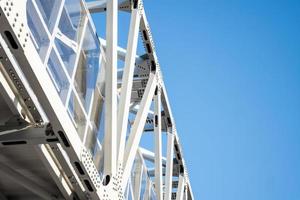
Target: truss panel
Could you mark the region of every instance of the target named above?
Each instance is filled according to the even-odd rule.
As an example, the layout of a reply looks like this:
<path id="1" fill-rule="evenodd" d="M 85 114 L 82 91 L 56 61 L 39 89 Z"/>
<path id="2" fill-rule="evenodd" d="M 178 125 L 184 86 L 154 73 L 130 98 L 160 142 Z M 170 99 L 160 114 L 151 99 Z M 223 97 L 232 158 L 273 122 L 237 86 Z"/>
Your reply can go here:
<path id="1" fill-rule="evenodd" d="M 0 174 L 9 178 L 5 181 L 0 179 L 0 199 L 112 199 L 194 199 L 180 143 L 155 49 L 150 27 L 147 20 L 142 0 L 96 0 L 87 2 L 83 0 L 0 0 L 0 108 L 2 112 L 0 116 Z M 124 32 L 118 31 L 118 15 L 121 11 L 131 16 L 126 50 L 118 45 L 118 36 Z M 94 23 L 99 23 L 94 12 L 106 18 L 106 25 L 101 27 L 106 33 L 103 39 L 98 36 Z M 143 45 L 145 52 L 141 55 L 137 54 L 138 45 Z M 167 138 L 167 144 L 163 146 L 163 138 Z M 167 154 L 162 154 L 165 147 Z M 147 147 L 143 147 L 146 139 Z M 137 38 L 141 37 L 142 44 Z"/>

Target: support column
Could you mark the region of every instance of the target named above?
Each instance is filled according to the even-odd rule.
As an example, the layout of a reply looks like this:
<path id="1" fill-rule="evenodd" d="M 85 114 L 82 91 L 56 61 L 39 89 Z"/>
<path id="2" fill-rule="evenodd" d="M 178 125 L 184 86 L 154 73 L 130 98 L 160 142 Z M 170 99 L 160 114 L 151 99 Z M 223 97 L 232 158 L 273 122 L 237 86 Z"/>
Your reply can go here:
<path id="1" fill-rule="evenodd" d="M 173 133 L 168 132 L 170 133 L 166 134 L 168 135 L 167 150 L 167 157 L 166 168 L 165 185 L 165 198 L 163 199 L 171 199 L 172 195 L 172 185 L 173 167 L 173 161 L 174 143 L 174 137 Z"/>
<path id="2" fill-rule="evenodd" d="M 116 166 L 117 158 L 116 160 L 117 146 L 117 125 L 116 121 L 117 113 L 117 30 L 118 8 L 118 0 L 111 0 L 107 1 L 106 38 L 107 45 L 106 50 L 106 63 L 105 86 L 105 130 L 104 153 L 104 172 L 105 176 L 103 184 L 106 185 L 108 184 L 111 178 L 116 172 Z"/>
<path id="3" fill-rule="evenodd" d="M 145 188 L 145 190 L 143 198 L 143 200 L 149 200 L 151 196 L 151 182 L 148 178 L 147 180 Z"/>
<path id="4" fill-rule="evenodd" d="M 141 184 L 143 176 L 143 171 L 144 169 L 142 163 L 141 163 L 138 161 L 140 163 L 136 164 L 138 165 L 136 169 L 134 183 L 134 199 L 136 199 L 136 200 L 140 199 L 141 188 Z"/>
<path id="5" fill-rule="evenodd" d="M 180 175 L 179 174 L 179 179 L 177 191 L 176 196 L 176 200 L 183 200 L 184 195 L 184 191 L 185 183 L 184 176 Z"/>
<path id="6" fill-rule="evenodd" d="M 155 92 L 154 105 L 154 127 L 155 147 L 155 189 L 157 196 L 158 200 L 163 200 L 162 191 L 162 148 L 161 119 L 161 92 L 159 87 L 157 87 Z"/>

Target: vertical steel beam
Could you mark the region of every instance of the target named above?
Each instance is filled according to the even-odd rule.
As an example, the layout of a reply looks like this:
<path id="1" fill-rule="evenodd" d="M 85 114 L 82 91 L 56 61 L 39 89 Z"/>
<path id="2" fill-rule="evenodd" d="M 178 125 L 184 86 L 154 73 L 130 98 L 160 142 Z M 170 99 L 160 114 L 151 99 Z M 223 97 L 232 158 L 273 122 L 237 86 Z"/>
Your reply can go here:
<path id="1" fill-rule="evenodd" d="M 116 170 L 117 137 L 117 125 L 116 121 L 117 113 L 117 34 L 118 4 L 118 0 L 111 0 L 107 2 L 106 25 L 106 40 L 107 44 L 106 51 L 106 65 L 105 88 L 105 131 L 104 154 L 104 174 L 111 176 L 115 174 Z M 103 184 L 108 184 L 109 180 L 106 179 L 108 182 Z"/>
<path id="2" fill-rule="evenodd" d="M 151 195 L 150 196 L 151 192 L 151 182 L 148 178 L 147 180 L 145 188 L 145 190 L 143 198 L 143 200 L 149 200 Z"/>
<path id="3" fill-rule="evenodd" d="M 184 200 L 190 200 L 188 197 L 188 193 L 186 189 L 184 192 Z M 191 199 L 193 200 L 193 198 Z"/>
<path id="4" fill-rule="evenodd" d="M 128 123 L 128 118 L 130 103 L 132 86 L 133 76 L 134 71 L 137 45 L 140 20 L 140 14 L 138 9 L 134 9 L 131 14 L 131 18 L 130 27 L 127 45 L 127 51 L 125 59 L 125 65 L 122 80 L 120 99 L 118 107 L 117 125 L 118 139 L 118 162 L 123 165 L 124 148 L 125 144 L 127 127 Z"/>
<path id="5" fill-rule="evenodd" d="M 156 75 L 150 72 L 150 76 L 144 93 L 140 104 L 140 107 L 137 114 L 128 139 L 125 149 L 124 160 L 123 164 L 124 168 L 123 180 L 122 185 L 123 190 L 125 189 L 133 164 L 138 147 L 143 131 L 148 113 L 154 93 L 157 84 Z"/>
<path id="6" fill-rule="evenodd" d="M 179 174 L 179 179 L 177 191 L 176 196 L 176 200 L 183 200 L 184 192 L 185 183 L 184 176 L 180 175 Z"/>
<path id="7" fill-rule="evenodd" d="M 156 88 L 156 89 L 154 101 L 154 127 L 155 147 L 155 188 L 158 200 L 163 200 L 162 191 L 162 145 L 161 126 L 161 92 L 159 87 Z"/>
<path id="8" fill-rule="evenodd" d="M 166 168 L 165 185 L 165 198 L 163 199 L 171 199 L 172 195 L 172 185 L 173 167 L 173 161 L 174 143 L 174 137 L 173 133 L 170 132 L 166 135 L 168 135 L 167 148 L 167 157 Z"/>
<path id="9" fill-rule="evenodd" d="M 128 186 L 129 190 L 129 194 L 131 198 L 127 198 L 130 199 L 135 200 L 133 188 L 132 180 L 130 178 L 129 181 L 127 182 L 129 182 Z"/>
<path id="10" fill-rule="evenodd" d="M 143 164 L 141 162 L 143 161 L 138 161 L 137 165 L 136 174 L 135 172 L 134 188 L 134 199 L 138 200 L 139 198 L 140 200 L 141 186 L 142 179 L 143 173 Z"/>

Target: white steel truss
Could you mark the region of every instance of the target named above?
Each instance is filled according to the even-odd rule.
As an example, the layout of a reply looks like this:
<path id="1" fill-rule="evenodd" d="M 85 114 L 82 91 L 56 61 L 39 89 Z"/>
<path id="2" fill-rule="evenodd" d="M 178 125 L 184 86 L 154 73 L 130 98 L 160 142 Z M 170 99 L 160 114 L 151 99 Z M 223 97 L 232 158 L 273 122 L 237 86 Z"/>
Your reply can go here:
<path id="1" fill-rule="evenodd" d="M 92 1 L 76 0 L 0 0 L 0 171 L 0 175 L 8 178 L 4 180 L 0 179 L 0 199 L 136 199 L 174 199 L 178 200 L 194 199 L 174 120 L 163 80 L 150 29 L 146 16 L 142 0 L 96 0 Z M 118 12 L 126 12 L 130 17 L 130 22 L 126 50 L 118 46 Z M 101 14 L 106 18 L 105 33 L 105 39 L 97 36 L 92 14 Z M 143 55 L 137 54 L 140 35 L 145 51 Z M 146 137 L 147 148 L 142 143 Z M 119 61 L 124 61 L 124 66 L 119 65 Z"/>

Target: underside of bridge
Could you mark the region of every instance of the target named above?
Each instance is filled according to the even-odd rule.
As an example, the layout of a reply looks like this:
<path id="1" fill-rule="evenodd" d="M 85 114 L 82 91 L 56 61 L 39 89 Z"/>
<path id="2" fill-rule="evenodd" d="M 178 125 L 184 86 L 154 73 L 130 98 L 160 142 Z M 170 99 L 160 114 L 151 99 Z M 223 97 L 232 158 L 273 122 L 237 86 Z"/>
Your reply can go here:
<path id="1" fill-rule="evenodd" d="M 0 0 L 0 200 L 22 199 L 93 199 L 113 200 L 120 199 L 165 199 L 190 200 L 194 199 L 180 142 L 168 98 L 149 25 L 146 16 L 142 0 Z M 126 32 L 119 27 L 128 24 Z M 121 42 L 121 38 L 125 38 L 126 42 Z"/>

